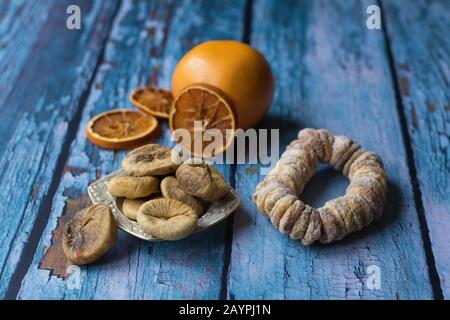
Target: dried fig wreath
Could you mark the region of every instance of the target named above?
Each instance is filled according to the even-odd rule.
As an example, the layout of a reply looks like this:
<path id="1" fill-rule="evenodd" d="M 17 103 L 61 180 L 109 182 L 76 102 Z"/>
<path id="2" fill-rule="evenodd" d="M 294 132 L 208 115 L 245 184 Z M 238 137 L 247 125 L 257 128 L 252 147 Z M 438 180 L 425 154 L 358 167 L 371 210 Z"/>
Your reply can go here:
<path id="1" fill-rule="evenodd" d="M 351 233 L 361 229 L 380 217 L 384 206 L 387 189 L 387 184 L 382 159 L 374 153 L 364 149 L 350 138 L 343 136 L 333 136 L 325 129 L 317 130 L 308 128 L 300 131 L 297 139 L 291 142 L 288 146 L 275 167 L 256 188 L 253 199 L 259 210 L 269 217 L 274 227 L 291 238 L 301 240 L 303 245 L 309 245 L 318 240 L 323 243 L 327 243 L 341 239 Z M 329 164 L 349 177 L 350 183 L 344 196 L 326 202 L 324 206 L 318 209 L 313 208 L 299 200 L 298 196 L 303 190 L 305 185 L 313 175 L 319 162 Z"/>

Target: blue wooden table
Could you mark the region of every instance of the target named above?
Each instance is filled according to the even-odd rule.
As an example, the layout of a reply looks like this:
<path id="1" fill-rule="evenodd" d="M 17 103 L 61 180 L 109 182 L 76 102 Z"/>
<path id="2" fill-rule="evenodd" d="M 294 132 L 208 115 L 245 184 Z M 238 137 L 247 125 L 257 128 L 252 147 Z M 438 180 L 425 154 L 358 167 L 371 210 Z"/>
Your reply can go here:
<path id="1" fill-rule="evenodd" d="M 0 297 L 13 299 L 434 299 L 450 298 L 450 38 L 450 1 L 365 0 L 357 1 L 198 0 L 184 1 L 11 0 L 0 2 L 0 200 Z M 384 217 L 366 229 L 334 244 L 305 247 L 276 231 L 265 217 L 258 213 L 251 199 L 255 186 L 261 179 L 257 165 L 222 165 L 221 170 L 243 199 L 235 215 L 211 229 L 178 242 L 147 243 L 119 231 L 119 242 L 98 262 L 81 268 L 69 267 L 59 245 L 62 226 L 77 211 L 89 204 L 86 187 L 93 181 L 119 167 L 125 153 L 102 150 L 87 141 L 84 129 L 89 119 L 96 114 L 112 108 L 131 108 L 126 96 L 133 88 L 147 84 L 170 87 L 171 74 L 179 58 L 193 46 L 208 39 L 234 39 L 248 42 L 266 55 L 276 77 L 276 91 L 270 111 L 260 128 L 280 128 L 282 148 L 304 127 L 326 128 L 335 134 L 348 135 L 383 157 L 389 181 L 389 192 Z M 303 199 L 315 206 L 344 193 L 347 182 L 339 173 L 323 167 L 306 187 Z M 381 7 L 382 29 L 366 28 L 367 7 L 372 4 Z M 66 9 L 73 3 L 81 8 L 81 30 L 68 30 Z M 369 285 L 374 265 L 379 274 L 380 286 Z M 167 129 L 159 143 L 171 144 Z"/>

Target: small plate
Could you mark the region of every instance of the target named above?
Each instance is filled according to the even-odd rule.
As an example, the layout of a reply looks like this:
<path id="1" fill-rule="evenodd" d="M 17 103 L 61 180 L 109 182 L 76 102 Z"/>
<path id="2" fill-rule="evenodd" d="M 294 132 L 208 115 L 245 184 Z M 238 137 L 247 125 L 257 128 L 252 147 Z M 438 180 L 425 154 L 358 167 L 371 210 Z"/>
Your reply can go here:
<path id="1" fill-rule="evenodd" d="M 123 174 L 122 170 L 119 170 L 107 175 L 91 184 L 88 188 L 88 193 L 91 199 L 94 204 L 105 204 L 111 207 L 113 215 L 117 221 L 118 227 L 126 232 L 144 240 L 151 241 L 164 241 L 146 232 L 134 221 L 126 217 L 119 208 L 121 201 L 107 191 L 109 182 L 114 176 Z M 211 204 L 204 215 L 199 218 L 198 222 L 198 226 L 194 233 L 202 231 L 211 227 L 225 219 L 236 210 L 240 203 L 240 198 L 233 188 L 229 187 L 227 192 L 223 198 L 216 202 Z"/>

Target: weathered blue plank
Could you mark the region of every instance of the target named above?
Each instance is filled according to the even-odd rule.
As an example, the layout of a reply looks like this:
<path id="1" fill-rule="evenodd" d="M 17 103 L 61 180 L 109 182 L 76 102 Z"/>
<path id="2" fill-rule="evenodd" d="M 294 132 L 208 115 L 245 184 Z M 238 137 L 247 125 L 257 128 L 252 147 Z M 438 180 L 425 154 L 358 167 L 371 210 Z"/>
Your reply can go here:
<path id="1" fill-rule="evenodd" d="M 45 199 L 50 187 L 53 175 L 59 174 L 58 163 L 68 131 L 72 121 L 77 121 L 76 112 L 83 95 L 87 90 L 107 35 L 109 31 L 109 23 L 116 9 L 117 2 L 65 1 L 57 1 L 49 10 L 49 17 L 39 29 L 26 8 L 16 14 L 18 20 L 25 19 L 20 15 L 25 13 L 25 18 L 30 20 L 30 28 L 36 27 L 37 40 L 31 47 L 25 41 L 23 50 L 29 50 L 28 54 L 22 53 L 22 49 L 17 48 L 16 60 L 10 59 L 12 67 L 22 68 L 11 91 L 1 104 L 2 122 L 0 136 L 3 142 L 0 163 L 0 195 L 3 199 L 0 205 L 0 248 L 0 297 L 4 297 L 11 283 L 11 279 L 21 259 L 24 248 L 35 225 L 47 218 L 49 212 L 41 212 L 40 208 L 45 208 Z M 83 9 L 82 31 L 70 31 L 65 27 L 67 5 L 78 3 Z M 10 74 L 1 80 L 14 82 L 14 72 L 6 72 Z M 32 36 L 28 30 L 24 31 L 25 39 Z M 3 82 L 5 93 L 11 85 Z M 15 30 L 20 27 L 10 21 Z M 6 48 L 4 54 L 13 56 Z M 41 3 L 46 10 L 46 1 Z M 33 10 L 37 15 L 41 11 Z M 27 55 L 26 62 L 22 60 Z M 40 21 L 41 17 L 35 18 Z"/>
<path id="2" fill-rule="evenodd" d="M 245 1 L 238 1 L 231 7 L 227 1 L 196 1 L 124 1 L 116 18 L 105 52 L 105 58 L 100 67 L 83 113 L 77 137 L 72 146 L 66 169 L 53 202 L 52 215 L 42 238 L 31 266 L 23 281 L 19 295 L 21 299 L 37 298 L 66 299 L 120 299 L 219 298 L 221 286 L 224 249 L 224 223 L 210 230 L 177 242 L 150 243 L 138 240 L 122 232 L 115 247 L 99 262 L 80 269 L 80 287 L 73 286 L 73 272 L 68 282 L 53 275 L 49 270 L 38 269 L 46 248 L 51 246 L 52 232 L 56 227 L 60 216 L 80 209 L 85 204 L 87 184 L 102 175 L 117 169 L 124 154 L 101 150 L 86 141 L 84 128 L 91 116 L 110 108 L 131 107 L 127 100 L 128 93 L 134 88 L 147 82 L 169 87 L 172 70 L 180 57 L 192 46 L 204 40 L 216 38 L 222 39 L 227 38 L 237 39 L 242 38 Z M 158 141 L 166 145 L 170 143 L 166 126 L 164 123 L 164 136 Z M 221 170 L 228 176 L 228 167 Z"/>
<path id="3" fill-rule="evenodd" d="M 32 46 L 35 42 L 44 23 L 48 17 L 49 10 L 54 3 L 54 0 L 45 0 L 38 2 L 33 2 L 25 0 L 20 0 L 16 1 L 4 1 L 0 2 L 0 69 L 2 72 L 0 75 L 0 97 L 5 98 L 13 86 L 16 79 L 20 73 Z"/>
<path id="4" fill-rule="evenodd" d="M 392 1 L 382 2 L 385 13 L 385 24 L 388 31 L 402 103 L 411 141 L 418 181 L 433 253 L 444 297 L 450 299 L 450 142 L 450 40 L 448 33 L 450 29 L 450 2 L 444 0 L 431 2 L 415 1 Z"/>
<path id="5" fill-rule="evenodd" d="M 8 107 L 5 101 L 15 85 L 16 81 L 27 62 L 27 59 L 35 42 L 39 35 L 41 29 L 47 19 L 51 7 L 55 2 L 51 0 L 36 1 L 32 2 L 24 0 L 18 1 L 4 1 L 0 2 L 0 96 L 0 112 L 3 113 Z M 0 148 L 0 156 L 5 149 L 3 144 Z M 5 136 L 0 133 L 0 137 L 6 140 Z"/>
<path id="6" fill-rule="evenodd" d="M 351 136 L 365 147 L 380 154 L 384 161 L 389 182 L 389 194 L 384 216 L 379 222 L 337 243 L 305 247 L 278 232 L 264 216 L 257 212 L 251 198 L 255 186 L 262 178 L 246 165 L 237 168 L 237 190 L 242 196 L 243 203 L 235 218 L 231 263 L 228 279 L 228 297 L 234 299 L 256 298 L 289 299 L 390 299 L 433 298 L 408 169 L 387 57 L 383 31 L 366 29 L 366 8 L 372 1 L 258 1 L 254 2 L 251 43 L 265 53 L 273 68 L 277 81 L 273 106 L 261 127 L 281 128 L 281 143 L 282 147 L 295 138 L 298 130 L 305 127 L 328 128 L 332 133 Z M 326 201 L 344 193 L 348 181 L 331 170 L 323 170 L 310 182 L 301 198 L 317 207 Z M 381 289 L 368 289 L 366 268 L 372 264 L 381 269 Z"/>

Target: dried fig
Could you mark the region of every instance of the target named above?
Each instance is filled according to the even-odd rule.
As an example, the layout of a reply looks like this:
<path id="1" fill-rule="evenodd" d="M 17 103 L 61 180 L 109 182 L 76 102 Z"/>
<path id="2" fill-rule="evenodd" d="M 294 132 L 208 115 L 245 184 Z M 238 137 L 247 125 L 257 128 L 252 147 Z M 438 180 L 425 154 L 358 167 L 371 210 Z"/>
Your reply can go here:
<path id="1" fill-rule="evenodd" d="M 310 206 L 304 204 L 299 200 L 297 200 L 288 208 L 287 213 L 293 212 L 295 216 L 299 216 L 298 217 L 293 226 L 291 231 L 290 231 L 289 235 L 291 239 L 302 240 L 308 228 L 310 221 L 312 210 Z"/>
<path id="2" fill-rule="evenodd" d="M 288 234 L 292 237 L 291 234 L 294 230 L 294 227 L 296 223 L 299 219 L 303 210 L 305 209 L 305 205 L 302 201 L 297 199 L 287 208 L 284 214 L 281 218 L 279 222 L 279 226 L 278 228 L 281 233 Z M 304 234 L 304 231 L 301 236 L 302 238 Z M 295 230 L 298 231 L 298 228 Z M 273 208 L 272 211 L 274 210 Z"/>
<path id="3" fill-rule="evenodd" d="M 117 238 L 117 233 L 116 222 L 112 214 L 110 207 L 106 205 L 93 205 L 78 212 L 67 224 L 62 239 L 62 247 L 66 256 L 73 264 L 80 265 L 91 263 L 101 257 L 107 250 L 113 246 Z"/>
<path id="4" fill-rule="evenodd" d="M 333 241 L 339 237 L 344 231 L 340 229 L 340 225 L 333 214 L 330 208 L 325 206 L 318 209 L 323 225 L 322 234 L 320 240 L 323 243 L 329 243 Z"/>
<path id="5" fill-rule="evenodd" d="M 293 195 L 292 190 L 285 186 L 282 187 L 278 188 L 277 188 L 268 193 L 264 203 L 264 211 L 271 216 L 271 212 L 276 203 L 282 198 L 289 195 Z"/>
<path id="6" fill-rule="evenodd" d="M 122 211 L 124 215 L 130 219 L 135 220 L 138 212 L 140 208 L 146 201 L 142 199 L 124 199 L 122 206 Z"/>
<path id="7" fill-rule="evenodd" d="M 177 169 L 178 165 L 171 160 L 171 151 L 172 149 L 164 147 L 158 144 L 148 144 L 133 150 L 126 156 L 122 162 L 122 168 L 128 175 L 137 176 L 162 175 L 173 173 Z"/>
<path id="8" fill-rule="evenodd" d="M 176 171 L 176 177 L 180 188 L 188 194 L 206 201 L 214 202 L 218 200 L 224 196 L 227 190 L 227 184 L 224 178 L 218 170 L 212 166 L 198 159 L 191 159 L 184 162 Z"/>
<path id="9" fill-rule="evenodd" d="M 182 202 L 188 205 L 196 212 L 199 217 L 204 213 L 204 206 L 202 201 L 188 194 L 182 190 L 179 186 L 176 178 L 172 176 L 168 176 L 162 180 L 161 185 L 161 192 L 165 198 L 174 199 Z"/>
<path id="10" fill-rule="evenodd" d="M 271 214 L 265 210 L 265 204 L 268 197 L 274 190 L 279 189 L 284 189 L 284 191 L 287 187 L 285 185 L 278 182 L 269 182 L 258 192 L 257 197 L 255 203 L 256 203 L 259 210 L 263 213 L 267 215 Z"/>
<path id="11" fill-rule="evenodd" d="M 197 227 L 198 217 L 194 210 L 189 206 L 177 200 L 162 198 L 151 200 L 141 206 L 137 215 L 137 222 L 145 231 L 163 240 L 178 240 L 186 237 L 192 233 Z"/>
<path id="12" fill-rule="evenodd" d="M 318 210 L 314 209 L 312 209 L 310 216 L 310 220 L 308 226 L 308 227 L 302 240 L 302 244 L 305 245 L 309 245 L 311 244 L 320 238 L 321 234 L 322 226 L 322 221 L 319 214 Z"/>
<path id="13" fill-rule="evenodd" d="M 125 197 L 131 199 L 142 198 L 150 195 L 158 190 L 159 186 L 159 179 L 155 177 L 147 176 L 140 177 L 122 176 L 114 176 L 110 181 L 108 187 L 108 191 L 113 195 L 119 197 Z"/>
<path id="14" fill-rule="evenodd" d="M 280 221 L 283 217 L 286 211 L 292 203 L 296 201 L 297 197 L 293 195 L 288 194 L 278 199 L 272 208 L 269 215 L 271 219 L 272 225 L 277 228 L 279 228 L 280 222 Z"/>
<path id="15" fill-rule="evenodd" d="M 212 183 L 214 187 L 214 191 L 212 195 L 212 196 L 205 200 L 212 202 L 219 200 L 224 196 L 227 191 L 228 187 L 228 185 L 225 179 L 222 175 L 219 170 L 212 166 L 210 166 L 211 178 Z"/>

